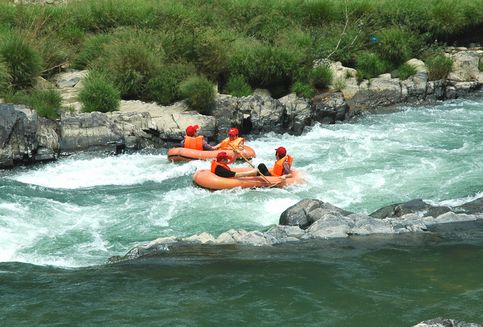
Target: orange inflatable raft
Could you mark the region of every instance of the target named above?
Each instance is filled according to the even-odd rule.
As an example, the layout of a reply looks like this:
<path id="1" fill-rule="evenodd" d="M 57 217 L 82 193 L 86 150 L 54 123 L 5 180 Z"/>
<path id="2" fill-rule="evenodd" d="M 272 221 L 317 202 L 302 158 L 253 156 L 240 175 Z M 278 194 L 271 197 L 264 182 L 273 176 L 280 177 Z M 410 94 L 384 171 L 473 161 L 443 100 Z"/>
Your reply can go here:
<path id="1" fill-rule="evenodd" d="M 238 187 L 243 188 L 272 187 L 284 187 L 289 185 L 298 184 L 303 182 L 301 175 L 296 171 L 292 171 L 292 177 L 282 180 L 276 176 L 264 176 L 271 183 L 267 183 L 261 176 L 252 176 L 233 178 L 225 178 L 217 176 L 209 170 L 205 170 L 198 170 L 193 176 L 193 181 L 199 186 L 207 189 L 214 190 L 230 189 Z M 252 169 L 244 167 L 245 168 L 233 168 L 232 171 L 237 172 L 245 171 Z"/>
<path id="2" fill-rule="evenodd" d="M 179 161 L 202 160 L 206 160 L 215 159 L 218 153 L 222 151 L 226 152 L 230 158 L 235 158 L 233 157 L 239 158 L 240 156 L 236 154 L 231 150 L 225 150 L 203 151 L 179 147 L 177 148 L 172 148 L 168 150 L 168 160 L 173 161 Z M 250 147 L 245 145 L 242 154 L 248 159 L 255 158 L 256 156 L 255 151 Z"/>

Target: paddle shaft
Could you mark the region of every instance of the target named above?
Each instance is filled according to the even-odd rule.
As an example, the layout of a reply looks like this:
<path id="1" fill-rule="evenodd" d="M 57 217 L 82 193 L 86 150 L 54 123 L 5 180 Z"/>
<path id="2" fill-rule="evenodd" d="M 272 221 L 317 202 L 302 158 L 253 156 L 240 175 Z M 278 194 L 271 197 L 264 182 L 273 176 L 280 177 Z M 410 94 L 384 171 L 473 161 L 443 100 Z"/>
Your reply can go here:
<path id="1" fill-rule="evenodd" d="M 242 152 L 241 152 L 233 146 L 234 145 L 229 144 L 233 151 L 239 154 L 251 167 L 257 169 L 258 171 L 258 168 L 256 167 L 244 156 Z M 260 178 L 261 176 L 263 180 L 269 184 L 270 184 L 273 186 L 278 184 L 281 182 L 277 183 L 273 183 L 268 180 L 264 175 L 260 173 Z"/>

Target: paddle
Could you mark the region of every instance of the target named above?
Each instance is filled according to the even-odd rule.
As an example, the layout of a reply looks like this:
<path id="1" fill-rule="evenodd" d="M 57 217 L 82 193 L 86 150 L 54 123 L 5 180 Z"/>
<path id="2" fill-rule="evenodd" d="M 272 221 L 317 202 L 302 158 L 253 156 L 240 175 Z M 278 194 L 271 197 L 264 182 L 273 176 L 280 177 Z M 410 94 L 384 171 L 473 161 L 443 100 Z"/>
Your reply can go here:
<path id="1" fill-rule="evenodd" d="M 231 144 L 229 144 L 229 145 L 235 153 L 239 154 L 244 160 L 246 162 L 253 168 L 257 169 L 258 171 L 258 168 L 253 165 L 243 154 L 242 152 L 237 149 Z M 259 170 L 260 176 L 265 182 L 266 182 L 271 185 L 270 187 L 276 186 L 277 185 L 281 183 L 282 181 L 275 183 L 270 182 L 264 175 L 260 173 L 260 171 Z"/>

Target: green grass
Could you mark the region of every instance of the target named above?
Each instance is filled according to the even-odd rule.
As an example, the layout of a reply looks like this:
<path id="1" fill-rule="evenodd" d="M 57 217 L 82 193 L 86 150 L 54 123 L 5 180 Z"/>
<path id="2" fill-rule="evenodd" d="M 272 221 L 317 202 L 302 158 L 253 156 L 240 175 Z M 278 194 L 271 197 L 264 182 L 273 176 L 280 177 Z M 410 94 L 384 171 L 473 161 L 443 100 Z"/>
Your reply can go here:
<path id="1" fill-rule="evenodd" d="M 83 82 L 82 88 L 79 94 L 79 99 L 82 105 L 82 111 L 87 112 L 92 112 L 96 111 L 101 112 L 109 112 L 118 110 L 120 105 L 120 92 L 108 78 L 108 77 L 101 73 L 91 72 Z"/>
<path id="2" fill-rule="evenodd" d="M 32 50 L 3 55 L 16 89 L 29 89 L 38 74 L 48 78 L 66 64 L 79 69 L 89 68 L 104 72 L 110 76 L 123 98 L 156 101 L 163 104 L 179 99 L 179 85 L 187 76 L 186 70 L 178 67 L 191 67 L 188 75 L 196 74 L 205 76 L 223 90 L 238 92 L 227 85 L 231 76 L 241 76 L 251 88 L 267 88 L 274 94 L 288 93 L 295 82 L 309 83 L 313 60 L 327 58 L 361 70 L 358 78 L 368 78 L 393 70 L 412 57 L 419 57 L 423 50 L 446 42 L 450 44 L 465 34 L 483 26 L 483 0 L 356 0 L 350 1 L 326 0 L 82 0 L 69 2 L 62 6 L 13 6 L 10 1 L 0 0 L 0 47 L 4 48 L 13 33 Z M 379 42 L 370 42 L 370 35 L 378 36 Z"/>

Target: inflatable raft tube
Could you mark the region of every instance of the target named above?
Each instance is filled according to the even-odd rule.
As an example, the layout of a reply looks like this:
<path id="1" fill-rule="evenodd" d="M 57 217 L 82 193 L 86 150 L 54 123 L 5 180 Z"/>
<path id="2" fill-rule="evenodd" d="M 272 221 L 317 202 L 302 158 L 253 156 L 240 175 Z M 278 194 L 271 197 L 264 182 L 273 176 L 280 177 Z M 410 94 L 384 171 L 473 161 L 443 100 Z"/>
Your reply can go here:
<path id="1" fill-rule="evenodd" d="M 215 159 L 218 153 L 223 151 L 227 153 L 229 157 L 233 158 L 234 157 L 238 158 L 240 156 L 236 154 L 231 150 L 222 150 L 204 151 L 185 148 L 177 147 L 179 148 L 172 148 L 168 150 L 168 160 L 173 161 L 179 161 L 202 160 L 208 160 Z M 256 157 L 255 151 L 250 147 L 245 145 L 242 153 L 247 159 L 251 159 Z"/>
<path id="2" fill-rule="evenodd" d="M 274 176 L 266 176 L 266 179 L 271 183 L 267 183 L 261 176 L 252 176 L 233 178 L 225 178 L 217 176 L 209 170 L 198 170 L 193 176 L 194 183 L 203 188 L 214 190 L 230 189 L 238 187 L 243 188 L 273 187 L 284 187 L 289 185 L 298 184 L 303 182 L 301 175 L 296 171 L 292 171 L 292 177 L 282 180 L 278 177 Z M 248 170 L 252 168 L 234 168 L 233 171 L 238 172 Z"/>

